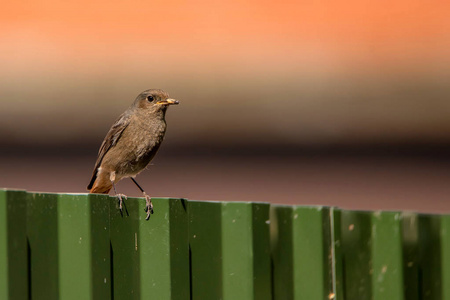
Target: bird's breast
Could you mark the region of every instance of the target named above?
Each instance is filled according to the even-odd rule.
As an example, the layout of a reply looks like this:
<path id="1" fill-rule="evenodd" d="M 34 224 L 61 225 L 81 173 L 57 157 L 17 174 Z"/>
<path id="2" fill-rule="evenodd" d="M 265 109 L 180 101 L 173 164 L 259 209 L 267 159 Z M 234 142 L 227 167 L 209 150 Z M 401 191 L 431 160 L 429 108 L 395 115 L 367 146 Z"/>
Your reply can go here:
<path id="1" fill-rule="evenodd" d="M 164 121 L 151 121 L 151 122 L 133 119 L 122 134 L 118 142 L 109 152 L 105 158 L 105 164 L 109 165 L 111 170 L 115 170 L 118 176 L 134 176 L 144 169 L 150 162 L 153 158 L 158 150 L 160 145 L 163 140 L 166 128 L 166 125 Z"/>
<path id="2" fill-rule="evenodd" d="M 132 155 L 130 155 L 134 157 L 134 164 L 139 168 L 145 168 L 145 167 L 155 155 L 164 137 L 166 128 L 165 123 L 161 122 L 158 123 L 154 122 L 152 124 L 140 123 L 134 125 L 140 128 L 136 130 L 133 130 L 132 137 L 133 142 L 131 146 Z"/>

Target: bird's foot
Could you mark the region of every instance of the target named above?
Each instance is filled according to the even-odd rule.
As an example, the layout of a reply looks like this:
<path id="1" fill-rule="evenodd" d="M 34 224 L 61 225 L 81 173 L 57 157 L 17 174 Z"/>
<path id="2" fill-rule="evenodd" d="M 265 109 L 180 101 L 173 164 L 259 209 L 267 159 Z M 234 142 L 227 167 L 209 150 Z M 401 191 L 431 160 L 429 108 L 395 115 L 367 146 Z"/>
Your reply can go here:
<path id="1" fill-rule="evenodd" d="M 127 217 L 129 215 L 127 210 L 126 207 L 124 200 L 125 199 L 127 199 L 127 196 L 123 194 L 116 194 L 116 196 L 118 199 L 119 209 L 122 216 L 123 216 L 123 206 L 125 209 L 125 213 L 126 211 Z"/>
<path id="2" fill-rule="evenodd" d="M 145 212 L 147 213 L 146 220 L 149 220 L 150 216 L 150 215 L 154 213 L 153 206 L 151 199 L 151 197 L 144 192 L 143 194 L 146 200 L 146 205 Z"/>

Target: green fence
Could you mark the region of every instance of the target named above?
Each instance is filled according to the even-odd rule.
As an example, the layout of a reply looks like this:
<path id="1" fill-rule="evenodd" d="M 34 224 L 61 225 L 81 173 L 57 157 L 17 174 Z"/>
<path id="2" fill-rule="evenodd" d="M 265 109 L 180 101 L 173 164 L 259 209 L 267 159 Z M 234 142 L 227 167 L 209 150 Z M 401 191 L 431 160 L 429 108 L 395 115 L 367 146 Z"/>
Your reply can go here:
<path id="1" fill-rule="evenodd" d="M 427 215 L 395 212 L 371 212 L 351 211 L 328 207 L 279 206 L 265 203 L 188 201 L 183 199 L 154 199 L 155 214 L 146 222 L 144 213 L 145 201 L 140 198 L 130 198 L 125 202 L 130 216 L 122 218 L 118 211 L 116 198 L 103 195 L 28 193 L 24 191 L 0 190 L 0 299 L 284 299 L 374 299 L 378 300 L 393 299 L 450 299 L 450 216 Z"/>

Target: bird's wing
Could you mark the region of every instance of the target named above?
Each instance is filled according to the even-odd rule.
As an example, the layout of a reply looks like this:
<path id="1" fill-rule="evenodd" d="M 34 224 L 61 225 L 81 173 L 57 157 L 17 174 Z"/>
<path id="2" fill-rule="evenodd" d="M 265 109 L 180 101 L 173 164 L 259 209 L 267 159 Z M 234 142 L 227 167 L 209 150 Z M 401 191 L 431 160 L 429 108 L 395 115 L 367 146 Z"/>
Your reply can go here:
<path id="1" fill-rule="evenodd" d="M 98 153 L 98 157 L 93 172 L 92 178 L 87 188 L 89 190 L 91 189 L 96 179 L 98 170 L 105 155 L 112 147 L 116 145 L 122 134 L 129 124 L 131 119 L 129 114 L 124 113 L 120 116 L 112 126 L 106 136 L 102 143 Z"/>

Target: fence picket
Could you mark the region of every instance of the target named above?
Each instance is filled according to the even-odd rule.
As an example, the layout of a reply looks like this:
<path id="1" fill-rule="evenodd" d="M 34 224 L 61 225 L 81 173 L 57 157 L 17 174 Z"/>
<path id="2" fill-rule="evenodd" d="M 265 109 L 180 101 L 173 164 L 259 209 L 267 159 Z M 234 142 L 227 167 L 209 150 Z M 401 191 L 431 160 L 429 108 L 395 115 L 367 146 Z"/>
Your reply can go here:
<path id="1" fill-rule="evenodd" d="M 0 284 L 0 299 L 24 299 L 28 298 L 29 289 L 28 286 L 28 252 L 26 227 L 27 205 L 27 193 L 24 191 L 0 190 Z"/>
<path id="2" fill-rule="evenodd" d="M 189 236 L 191 249 L 192 299 L 271 299 L 269 224 L 269 208 L 267 204 L 237 202 L 228 203 L 220 202 L 189 201 Z"/>

